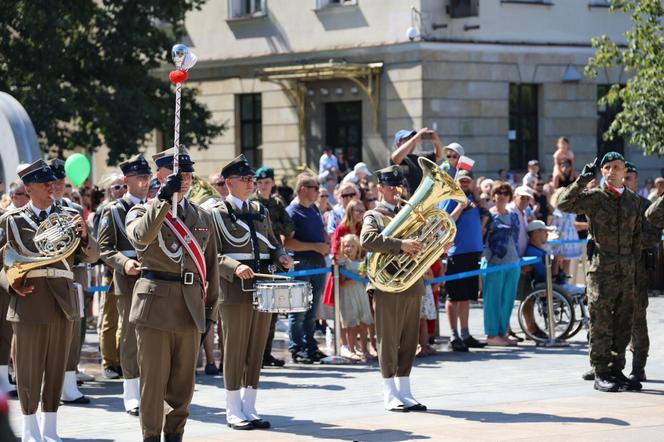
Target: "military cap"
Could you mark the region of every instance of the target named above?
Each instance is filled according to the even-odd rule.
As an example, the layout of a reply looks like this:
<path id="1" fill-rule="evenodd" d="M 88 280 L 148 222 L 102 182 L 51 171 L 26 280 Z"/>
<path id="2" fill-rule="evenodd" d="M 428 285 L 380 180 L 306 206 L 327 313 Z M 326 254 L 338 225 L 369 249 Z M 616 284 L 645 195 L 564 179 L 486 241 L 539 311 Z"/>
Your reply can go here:
<path id="1" fill-rule="evenodd" d="M 379 183 L 384 185 L 391 186 L 397 186 L 401 185 L 404 178 L 403 172 L 402 172 L 400 167 L 396 165 L 392 165 L 385 168 L 376 171 Z"/>
<path id="2" fill-rule="evenodd" d="M 64 179 L 66 175 L 65 172 L 65 163 L 62 159 L 56 158 L 48 161 L 47 164 L 51 169 L 53 174 L 56 178 L 56 180 Z"/>
<path id="3" fill-rule="evenodd" d="M 240 153 L 240 155 L 224 166 L 221 171 L 221 175 L 225 178 L 235 175 L 236 176 L 240 176 L 255 175 L 256 171 L 252 169 L 249 163 L 244 155 Z"/>
<path id="4" fill-rule="evenodd" d="M 619 153 L 614 151 L 613 151 L 606 153 L 601 160 L 600 165 L 600 167 L 602 167 L 607 163 L 612 161 L 619 160 L 625 162 L 624 156 Z"/>
<path id="5" fill-rule="evenodd" d="M 151 174 L 151 170 L 149 164 L 142 154 L 136 154 L 131 157 L 125 161 L 120 163 L 119 166 L 125 176 L 134 175 Z"/>
<path id="6" fill-rule="evenodd" d="M 36 183 L 43 183 L 53 181 L 57 179 L 52 170 L 45 161 L 40 159 L 17 171 L 18 176 L 25 184 Z"/>
<path id="7" fill-rule="evenodd" d="M 158 169 L 164 167 L 173 170 L 174 148 L 170 148 L 170 149 L 160 152 L 152 156 L 152 158 Z M 182 145 L 179 149 L 178 163 L 180 171 L 185 172 L 194 172 L 193 166 L 195 163 L 191 159 L 187 150 Z"/>
<path id="8" fill-rule="evenodd" d="M 625 161 L 625 164 L 627 172 L 629 172 L 638 173 L 637 168 L 633 163 L 629 161 Z"/>
<path id="9" fill-rule="evenodd" d="M 154 178 L 152 178 L 150 182 L 149 187 L 150 190 L 158 189 L 162 186 L 161 185 L 159 181 L 155 176 Z"/>
<path id="10" fill-rule="evenodd" d="M 257 180 L 259 180 L 263 179 L 270 178 L 274 179 L 274 169 L 270 168 L 264 166 L 262 167 L 261 167 L 257 170 L 255 175 Z"/>

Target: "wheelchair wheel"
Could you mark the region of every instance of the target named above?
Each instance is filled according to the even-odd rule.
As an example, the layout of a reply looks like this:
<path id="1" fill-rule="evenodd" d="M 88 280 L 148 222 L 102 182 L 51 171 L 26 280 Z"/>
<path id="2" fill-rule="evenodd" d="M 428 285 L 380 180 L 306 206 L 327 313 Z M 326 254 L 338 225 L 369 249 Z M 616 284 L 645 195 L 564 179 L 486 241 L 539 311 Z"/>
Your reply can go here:
<path id="1" fill-rule="evenodd" d="M 539 289 L 530 293 L 521 303 L 518 310 L 518 318 L 520 326 L 524 333 L 531 339 L 537 342 L 545 342 L 549 339 L 548 324 L 548 306 L 546 289 Z M 576 322 L 574 309 L 569 299 L 564 295 L 554 290 L 553 294 L 554 328 L 554 339 L 565 339 Z"/>
<path id="2" fill-rule="evenodd" d="M 580 302 L 583 302 L 583 298 L 576 297 L 571 301 L 574 311 L 574 316 L 575 320 L 574 323 L 567 334 L 562 339 L 569 339 L 573 337 L 581 331 L 584 326 L 583 315 L 583 311 Z"/>

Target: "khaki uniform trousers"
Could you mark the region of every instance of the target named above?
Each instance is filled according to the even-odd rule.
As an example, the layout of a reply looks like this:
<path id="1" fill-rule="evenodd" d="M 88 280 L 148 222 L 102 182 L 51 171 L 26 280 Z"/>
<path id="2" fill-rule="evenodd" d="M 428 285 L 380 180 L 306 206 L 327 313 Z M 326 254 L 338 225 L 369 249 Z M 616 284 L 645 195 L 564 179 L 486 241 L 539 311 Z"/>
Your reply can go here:
<path id="1" fill-rule="evenodd" d="M 120 361 L 124 379 L 131 379 L 139 377 L 139 371 L 137 351 L 137 341 L 135 329 L 135 325 L 129 322 L 129 317 L 132 300 L 132 295 L 119 295 L 113 297 L 117 298 L 117 308 L 119 316 L 118 325 Z"/>
<path id="2" fill-rule="evenodd" d="M 163 433 L 168 434 L 183 433 L 189 412 L 188 408 L 194 392 L 196 363 L 201 335 L 192 321 L 190 327 L 176 331 L 165 331 L 141 325 L 136 326 L 141 395 L 140 419 L 144 438 L 160 435 L 163 427 Z M 164 420 L 164 400 L 172 409 Z"/>
<path id="3" fill-rule="evenodd" d="M 16 370 L 17 388 L 22 411 L 24 415 L 34 414 L 37 410 L 41 399 L 43 412 L 56 412 L 59 407 L 68 353 L 74 326 L 79 324 L 68 319 L 59 311 L 57 315 L 49 324 L 37 324 L 25 322 L 12 323 L 16 341 Z"/>
<path id="4" fill-rule="evenodd" d="M 221 304 L 220 309 L 224 341 L 224 356 L 223 360 L 225 389 L 232 391 L 245 387 L 251 387 L 256 389 L 258 385 L 266 342 L 269 331 L 272 314 L 256 311 L 252 304 Z"/>
<path id="5" fill-rule="evenodd" d="M 378 356 L 381 374 L 383 378 L 400 377 L 408 377 L 414 361 L 418 343 L 421 300 L 421 296 L 417 294 L 387 293 L 376 289 L 373 296 L 375 315 L 375 326 L 378 350 Z"/>
<path id="6" fill-rule="evenodd" d="M 9 365 L 10 354 L 11 350 L 11 343 L 13 332 L 11 322 L 7 321 L 6 318 L 10 299 L 10 295 L 0 291 L 0 365 Z"/>
<path id="7" fill-rule="evenodd" d="M 81 328 L 82 320 L 74 320 L 73 325 L 71 339 L 67 360 L 66 371 L 76 371 L 80 357 L 83 337 Z"/>
<path id="8" fill-rule="evenodd" d="M 118 330 L 118 317 L 117 296 L 111 292 L 105 292 L 103 301 L 100 335 L 100 348 L 102 360 L 102 367 L 107 368 L 120 366 Z"/>

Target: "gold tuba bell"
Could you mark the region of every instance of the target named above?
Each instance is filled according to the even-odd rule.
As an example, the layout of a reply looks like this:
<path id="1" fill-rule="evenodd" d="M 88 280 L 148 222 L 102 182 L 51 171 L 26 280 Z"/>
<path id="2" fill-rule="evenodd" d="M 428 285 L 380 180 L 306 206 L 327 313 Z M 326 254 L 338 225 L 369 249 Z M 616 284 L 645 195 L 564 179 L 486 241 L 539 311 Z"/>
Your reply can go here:
<path id="1" fill-rule="evenodd" d="M 446 211 L 436 208 L 440 202 L 451 199 L 464 204 L 467 200 L 465 194 L 449 175 L 428 159 L 420 157 L 418 161 L 423 173 L 423 178 L 413 195 L 406 204 L 383 230 L 381 235 L 402 239 L 414 239 L 423 243 L 423 248 L 415 257 L 404 253 L 396 255 L 375 252 L 367 255 L 367 273 L 372 283 L 380 290 L 386 292 L 401 292 L 411 287 L 452 244 L 456 234 L 456 225 Z"/>
<path id="2" fill-rule="evenodd" d="M 4 250 L 3 263 L 6 269 L 6 276 L 10 285 L 23 278 L 30 271 L 65 259 L 75 252 L 81 240 L 73 228 L 72 216 L 65 213 L 51 213 L 45 220 L 40 223 L 33 239 L 40 256 L 23 256 L 7 243 Z"/>

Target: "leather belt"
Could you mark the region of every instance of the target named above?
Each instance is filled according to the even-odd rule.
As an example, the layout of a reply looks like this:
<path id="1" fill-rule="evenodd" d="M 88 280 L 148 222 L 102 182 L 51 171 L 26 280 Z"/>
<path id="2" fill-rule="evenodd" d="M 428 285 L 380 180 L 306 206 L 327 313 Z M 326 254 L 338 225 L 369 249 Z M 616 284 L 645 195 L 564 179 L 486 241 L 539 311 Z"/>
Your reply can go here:
<path id="1" fill-rule="evenodd" d="M 197 273 L 191 272 L 185 272 L 182 274 L 166 272 L 150 271 L 141 271 L 141 278 L 152 280 L 158 280 L 176 282 L 180 282 L 185 285 L 193 285 L 196 280 L 200 283 L 200 277 Z"/>
<path id="2" fill-rule="evenodd" d="M 54 268 L 44 268 L 32 270 L 27 273 L 25 277 L 28 278 L 36 278 L 40 277 L 49 278 L 63 278 L 73 280 L 74 276 L 73 272 L 66 270 Z"/>
<path id="3" fill-rule="evenodd" d="M 228 257 L 239 261 L 254 260 L 254 254 L 252 253 L 225 253 L 223 255 Z M 270 260 L 271 258 L 270 254 L 264 253 L 260 253 L 260 260 Z"/>

